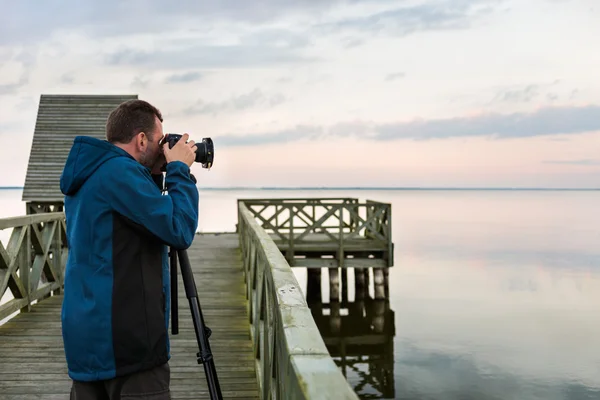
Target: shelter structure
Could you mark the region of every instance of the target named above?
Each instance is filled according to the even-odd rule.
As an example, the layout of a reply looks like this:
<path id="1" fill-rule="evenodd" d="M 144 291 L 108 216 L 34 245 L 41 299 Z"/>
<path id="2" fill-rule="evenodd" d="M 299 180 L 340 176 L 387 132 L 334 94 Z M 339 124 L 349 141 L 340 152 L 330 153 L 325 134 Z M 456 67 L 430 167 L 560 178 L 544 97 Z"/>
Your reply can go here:
<path id="1" fill-rule="evenodd" d="M 121 103 L 128 100 L 137 99 L 139 95 L 60 95 L 42 94 L 40 99 L 23 192 L 22 199 L 26 204 L 26 214 L 32 214 L 46 212 L 63 211 L 64 197 L 60 190 L 59 181 L 70 149 L 76 136 L 89 136 L 101 139 L 105 139 L 105 124 L 109 113 Z"/>

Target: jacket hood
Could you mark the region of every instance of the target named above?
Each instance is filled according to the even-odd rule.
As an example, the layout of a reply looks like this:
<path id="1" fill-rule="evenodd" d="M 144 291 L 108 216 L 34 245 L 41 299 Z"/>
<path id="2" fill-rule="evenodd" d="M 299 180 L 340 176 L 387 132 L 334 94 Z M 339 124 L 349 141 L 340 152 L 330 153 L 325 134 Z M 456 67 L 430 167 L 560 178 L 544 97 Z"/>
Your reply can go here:
<path id="1" fill-rule="evenodd" d="M 67 158 L 60 180 L 60 186 L 61 192 L 65 195 L 74 195 L 81 187 L 100 166 L 110 159 L 123 156 L 133 158 L 125 151 L 115 146 L 107 141 L 85 136 L 77 136 L 74 140 L 73 145 Z"/>

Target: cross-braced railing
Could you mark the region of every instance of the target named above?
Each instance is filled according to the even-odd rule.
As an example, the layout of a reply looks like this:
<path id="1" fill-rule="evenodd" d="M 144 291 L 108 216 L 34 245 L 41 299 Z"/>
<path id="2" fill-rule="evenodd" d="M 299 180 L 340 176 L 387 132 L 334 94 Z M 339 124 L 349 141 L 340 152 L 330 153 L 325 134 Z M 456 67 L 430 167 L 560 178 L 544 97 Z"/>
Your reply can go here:
<path id="1" fill-rule="evenodd" d="M 13 229 L 7 244 L 0 243 L 0 321 L 17 311 L 28 311 L 34 301 L 39 301 L 49 296 L 53 293 L 59 293 L 63 284 L 64 270 L 68 253 L 66 235 L 65 217 L 63 212 L 55 212 L 29 215 L 0 219 L 0 230 Z M 8 293 L 12 294 L 12 299 L 5 301 L 10 297 Z"/>
<path id="2" fill-rule="evenodd" d="M 272 239 L 256 221 L 254 215 L 241 201 L 238 205 L 238 229 L 245 273 L 251 331 L 262 399 L 359 399 L 330 356 L 302 293 L 293 271 Z"/>
<path id="3" fill-rule="evenodd" d="M 280 248 L 285 250 L 286 258 L 291 265 L 296 265 L 295 256 L 310 251 L 315 252 L 334 249 L 341 268 L 345 256 L 370 252 L 377 252 L 376 257 L 385 260 L 387 268 L 393 265 L 393 256 L 391 204 L 368 200 L 364 204 L 353 198 L 314 198 L 310 199 L 240 199 L 237 203 L 243 203 L 258 223 L 272 238 Z"/>

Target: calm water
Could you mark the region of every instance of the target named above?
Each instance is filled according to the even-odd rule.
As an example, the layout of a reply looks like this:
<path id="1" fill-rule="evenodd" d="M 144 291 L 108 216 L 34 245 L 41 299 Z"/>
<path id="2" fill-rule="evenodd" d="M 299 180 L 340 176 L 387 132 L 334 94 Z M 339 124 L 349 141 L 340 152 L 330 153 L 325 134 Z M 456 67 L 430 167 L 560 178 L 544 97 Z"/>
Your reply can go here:
<path id="1" fill-rule="evenodd" d="M 199 231 L 232 231 L 236 222 L 236 199 L 258 197 L 330 197 L 349 196 L 392 203 L 395 264 L 390 273 L 390 306 L 394 313 L 393 354 L 378 354 L 381 359 L 389 358 L 393 377 L 389 383 L 396 399 L 496 399 L 511 400 L 600 399 L 600 214 L 596 211 L 600 200 L 600 192 L 455 191 L 312 191 L 308 192 L 272 191 L 202 191 L 201 196 L 201 217 Z M 364 398 L 380 398 L 381 385 L 366 364 L 357 363 L 347 374 L 350 382 Z M 20 190 L 0 191 L 0 217 L 23 214 L 24 206 L 20 201 Z M 296 270 L 300 283 L 305 284 L 305 271 Z M 1 238 L 5 245 L 9 236 L 3 231 Z"/>

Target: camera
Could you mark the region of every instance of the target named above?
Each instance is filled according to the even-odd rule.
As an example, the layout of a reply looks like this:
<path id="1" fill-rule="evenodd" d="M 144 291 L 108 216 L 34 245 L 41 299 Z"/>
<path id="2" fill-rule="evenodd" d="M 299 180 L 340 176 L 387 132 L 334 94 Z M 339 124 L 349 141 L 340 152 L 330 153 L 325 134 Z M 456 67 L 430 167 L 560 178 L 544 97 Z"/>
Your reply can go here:
<path id="1" fill-rule="evenodd" d="M 214 154 L 214 147 L 213 142 L 211 138 L 203 138 L 201 142 L 194 144 L 197 146 L 196 153 L 195 162 L 201 163 L 203 168 L 211 168 L 213 164 Z M 163 143 L 168 143 L 170 149 L 181 139 L 182 135 L 169 133 L 165 135 Z"/>

